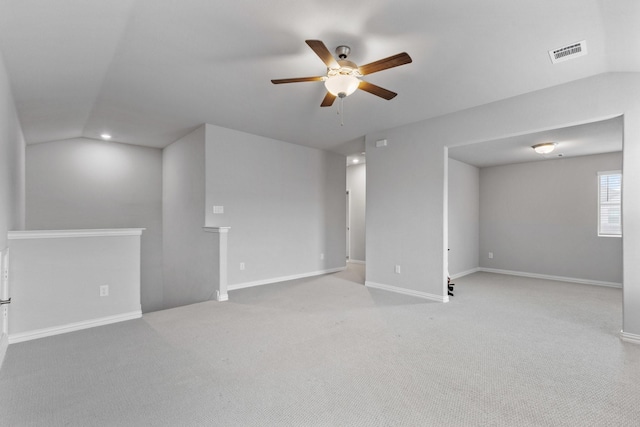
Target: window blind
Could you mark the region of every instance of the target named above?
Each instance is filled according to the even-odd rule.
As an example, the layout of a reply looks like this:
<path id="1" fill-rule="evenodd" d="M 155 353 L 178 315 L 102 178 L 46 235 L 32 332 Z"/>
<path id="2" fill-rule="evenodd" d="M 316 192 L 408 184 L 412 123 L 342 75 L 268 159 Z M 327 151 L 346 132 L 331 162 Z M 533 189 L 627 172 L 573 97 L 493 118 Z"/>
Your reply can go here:
<path id="1" fill-rule="evenodd" d="M 621 193 L 622 179 L 622 175 L 620 171 L 598 172 L 598 236 L 622 236 L 622 231 Z"/>

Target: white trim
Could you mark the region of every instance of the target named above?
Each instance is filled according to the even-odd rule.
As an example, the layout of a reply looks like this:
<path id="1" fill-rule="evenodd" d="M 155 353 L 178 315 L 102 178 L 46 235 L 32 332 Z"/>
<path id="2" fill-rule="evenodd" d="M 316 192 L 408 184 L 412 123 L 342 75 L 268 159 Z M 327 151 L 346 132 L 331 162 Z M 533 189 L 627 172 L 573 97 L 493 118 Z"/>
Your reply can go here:
<path id="1" fill-rule="evenodd" d="M 362 264 L 362 265 L 366 264 L 366 261 L 359 260 L 353 259 L 348 259 L 348 263 L 358 264 Z"/>
<path id="2" fill-rule="evenodd" d="M 344 271 L 346 267 L 342 267 L 336 268 L 319 271 L 288 276 L 279 277 L 275 278 L 242 283 L 230 285 L 227 286 L 227 290 L 230 291 L 275 283 L 304 278 Z"/>
<path id="3" fill-rule="evenodd" d="M 33 230 L 11 231 L 8 232 L 8 240 L 33 239 L 56 238 L 98 237 L 127 236 L 132 236 L 141 235 L 146 228 L 129 228 L 127 229 L 92 229 L 70 230 Z"/>
<path id="4" fill-rule="evenodd" d="M 392 292 L 421 298 L 438 302 L 442 302 L 444 303 L 449 302 L 449 296 L 442 296 L 404 288 L 397 287 L 391 285 L 381 284 L 369 281 L 365 281 L 365 286 L 368 287 Z"/>
<path id="5" fill-rule="evenodd" d="M 480 268 L 478 267 L 468 270 L 464 271 L 450 276 L 450 277 L 452 280 L 460 278 L 477 272 L 480 271 Z"/>
<path id="6" fill-rule="evenodd" d="M 99 318 L 53 327 L 36 330 L 14 334 L 9 334 L 8 343 L 12 344 L 55 335 L 106 325 L 129 320 L 137 319 L 142 317 L 142 312 L 139 310 L 133 312 Z"/>
<path id="7" fill-rule="evenodd" d="M 224 302 L 229 300 L 228 293 L 222 293 L 218 290 L 217 292 L 216 290 L 216 301 L 220 302 Z"/>
<path id="8" fill-rule="evenodd" d="M 223 233 L 228 233 L 231 228 L 232 227 L 203 227 L 204 232 Z"/>
<path id="9" fill-rule="evenodd" d="M 620 337 L 622 341 L 634 344 L 640 345 L 640 335 L 628 333 L 621 330 Z"/>
<path id="10" fill-rule="evenodd" d="M 477 271 L 492 273 L 509 275 L 541 279 L 583 284 L 618 288 L 622 288 L 622 283 L 612 282 L 599 281 L 569 277 L 548 275 L 532 273 L 514 271 L 481 267 Z"/>

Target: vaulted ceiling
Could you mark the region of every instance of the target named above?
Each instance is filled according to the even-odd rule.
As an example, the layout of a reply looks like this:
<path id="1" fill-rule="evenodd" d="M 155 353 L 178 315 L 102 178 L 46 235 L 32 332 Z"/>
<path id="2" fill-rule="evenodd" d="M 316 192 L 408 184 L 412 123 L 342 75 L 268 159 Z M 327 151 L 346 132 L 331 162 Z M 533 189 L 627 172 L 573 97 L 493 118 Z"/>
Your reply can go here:
<path id="1" fill-rule="evenodd" d="M 640 3 L 636 0 L 429 0 L 302 0 L 246 0 L 224 1 L 198 0 L 0 0 L 0 45 L 27 143 L 34 143 L 76 137 L 98 138 L 102 132 L 110 132 L 114 141 L 162 148 L 201 124 L 209 123 L 289 142 L 349 154 L 357 151 L 364 134 L 429 118 L 610 71 L 640 71 Z M 337 114 L 337 102 L 330 108 L 319 107 L 326 92 L 321 82 L 272 85 L 270 79 L 322 75 L 327 68 L 305 43 L 305 39 L 321 39 L 331 51 L 338 45 L 351 46 L 350 60 L 362 65 L 406 50 L 414 60 L 411 64 L 366 76 L 365 80 L 400 94 L 389 102 L 360 90 L 344 100 L 343 127 Z M 581 40 L 587 41 L 588 55 L 553 65 L 547 51 Z"/>

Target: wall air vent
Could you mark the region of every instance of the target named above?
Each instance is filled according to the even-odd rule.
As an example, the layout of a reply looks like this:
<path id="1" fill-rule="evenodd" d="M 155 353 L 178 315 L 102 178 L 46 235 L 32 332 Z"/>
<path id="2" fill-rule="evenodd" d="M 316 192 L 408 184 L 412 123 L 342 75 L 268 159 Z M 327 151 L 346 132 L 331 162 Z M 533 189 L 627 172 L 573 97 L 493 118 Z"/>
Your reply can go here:
<path id="1" fill-rule="evenodd" d="M 549 51 L 549 53 L 552 63 L 554 64 L 585 55 L 587 54 L 587 50 L 586 41 L 585 40 L 573 43 L 569 45 L 556 49 Z"/>

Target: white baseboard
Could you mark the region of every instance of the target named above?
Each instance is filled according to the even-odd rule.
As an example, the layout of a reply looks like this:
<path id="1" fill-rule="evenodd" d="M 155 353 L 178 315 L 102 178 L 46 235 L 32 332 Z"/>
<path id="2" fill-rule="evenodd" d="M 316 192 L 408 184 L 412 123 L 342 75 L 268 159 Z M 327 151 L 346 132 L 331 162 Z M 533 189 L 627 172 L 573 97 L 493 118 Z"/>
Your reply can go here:
<path id="1" fill-rule="evenodd" d="M 599 281 L 559 276 L 548 275 L 514 271 L 480 267 L 477 271 L 492 273 L 509 275 L 533 278 L 567 282 L 599 286 L 618 288 L 622 288 L 622 283 Z"/>
<path id="2" fill-rule="evenodd" d="M 450 276 L 452 280 L 460 278 L 477 272 L 481 270 L 479 269 L 481 268 L 477 267 L 475 268 L 458 273 L 455 274 Z"/>
<path id="3" fill-rule="evenodd" d="M 620 336 L 622 340 L 622 341 L 634 344 L 636 344 L 640 345 L 640 335 L 628 333 L 623 331 L 621 331 Z"/>
<path id="4" fill-rule="evenodd" d="M 365 286 L 368 287 L 392 292 L 416 297 L 433 301 L 440 302 L 449 302 L 449 297 L 433 294 L 423 292 L 394 286 L 369 281 L 365 281 Z"/>
<path id="5" fill-rule="evenodd" d="M 348 263 L 359 264 L 366 264 L 366 262 L 362 260 L 350 259 L 349 258 Z"/>
<path id="6" fill-rule="evenodd" d="M 227 291 L 231 291 L 241 289 L 257 286 L 259 286 L 276 283 L 292 280 L 316 276 L 333 273 L 346 270 L 346 266 L 342 267 L 336 268 L 313 272 L 305 273 L 262 280 L 257 281 L 240 283 L 227 286 Z"/>
<path id="7" fill-rule="evenodd" d="M 139 310 L 133 312 L 127 313 L 79 322 L 48 328 L 41 329 L 14 334 L 9 334 L 8 343 L 12 344 L 65 333 L 96 327 L 129 320 L 137 319 L 142 317 L 142 312 Z"/>
<path id="8" fill-rule="evenodd" d="M 0 333 L 0 369 L 1 367 L 5 357 L 9 342 L 8 343 L 8 338 L 7 334 L 2 333 L 1 335 Z"/>

